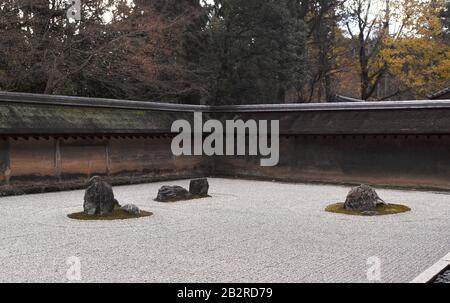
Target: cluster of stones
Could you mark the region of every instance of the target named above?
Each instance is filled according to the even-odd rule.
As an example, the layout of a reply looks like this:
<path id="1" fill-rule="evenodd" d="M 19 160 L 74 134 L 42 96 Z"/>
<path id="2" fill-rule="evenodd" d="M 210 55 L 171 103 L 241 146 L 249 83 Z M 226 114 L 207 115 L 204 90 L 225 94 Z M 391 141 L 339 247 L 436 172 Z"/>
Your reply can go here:
<path id="1" fill-rule="evenodd" d="M 107 215 L 112 213 L 114 209 L 119 208 L 124 211 L 134 215 L 138 215 L 140 213 L 140 209 L 136 205 L 130 204 L 120 206 L 119 202 L 114 198 L 112 187 L 99 176 L 93 176 L 88 182 L 88 187 L 85 192 L 84 201 L 84 212 L 88 215 Z"/>
<path id="2" fill-rule="evenodd" d="M 155 201 L 164 202 L 171 202 L 184 200 L 188 200 L 193 198 L 202 197 L 208 197 L 209 184 L 207 178 L 202 178 L 200 179 L 195 179 L 190 181 L 189 191 L 181 186 L 164 186 L 160 188 L 156 197 Z"/>
<path id="3" fill-rule="evenodd" d="M 369 215 L 372 211 L 374 215 L 378 206 L 382 206 L 386 204 L 378 195 L 374 189 L 367 185 L 362 185 L 352 189 L 347 196 L 346 200 L 344 204 L 344 208 L 349 210 L 353 210 L 365 212 Z"/>
<path id="4" fill-rule="evenodd" d="M 119 203 L 114 197 L 112 186 L 106 182 L 99 176 L 93 176 L 88 182 L 88 187 L 85 192 L 83 209 L 85 213 L 90 216 L 99 215 L 107 215 L 113 213 L 114 210 L 118 208 L 130 214 L 135 215 L 140 214 L 140 208 L 133 204 L 128 204 L 121 207 Z M 191 180 L 190 184 L 189 191 L 182 187 L 178 186 L 163 186 L 158 192 L 157 198 L 154 200 L 162 202 L 170 202 L 190 199 L 200 197 L 204 197 L 208 196 L 209 185 L 206 178 Z"/>

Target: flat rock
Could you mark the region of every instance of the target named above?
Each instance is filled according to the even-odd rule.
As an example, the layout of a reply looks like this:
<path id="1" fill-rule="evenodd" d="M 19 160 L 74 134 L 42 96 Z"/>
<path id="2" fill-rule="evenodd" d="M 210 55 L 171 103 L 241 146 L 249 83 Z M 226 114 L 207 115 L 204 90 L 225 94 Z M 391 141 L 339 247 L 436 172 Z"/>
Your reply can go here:
<path id="1" fill-rule="evenodd" d="M 128 204 L 123 206 L 122 205 L 121 209 L 126 212 L 130 214 L 137 215 L 141 214 L 140 213 L 140 211 L 139 207 L 133 204 Z"/>
<path id="2" fill-rule="evenodd" d="M 195 179 L 190 181 L 189 191 L 191 195 L 198 196 L 206 196 L 208 195 L 209 185 L 207 178 L 202 178 L 198 179 Z"/>
<path id="3" fill-rule="evenodd" d="M 107 182 L 103 181 L 101 177 L 97 176 L 93 176 L 88 182 L 88 187 L 85 192 L 83 205 L 85 213 L 89 215 L 94 215 L 99 214 L 103 215 L 112 213 L 114 209 L 115 204 L 118 203 L 114 196 L 112 188 Z"/>
<path id="4" fill-rule="evenodd" d="M 380 205 L 387 205 L 378 195 L 374 189 L 367 185 L 362 185 L 352 189 L 349 193 L 347 197 L 344 205 L 345 209 L 363 211 L 368 212 L 373 211 Z"/>
<path id="5" fill-rule="evenodd" d="M 191 198 L 191 194 L 184 188 L 180 186 L 163 186 L 159 189 L 157 197 L 155 200 L 161 202 L 170 202 L 189 199 Z"/>

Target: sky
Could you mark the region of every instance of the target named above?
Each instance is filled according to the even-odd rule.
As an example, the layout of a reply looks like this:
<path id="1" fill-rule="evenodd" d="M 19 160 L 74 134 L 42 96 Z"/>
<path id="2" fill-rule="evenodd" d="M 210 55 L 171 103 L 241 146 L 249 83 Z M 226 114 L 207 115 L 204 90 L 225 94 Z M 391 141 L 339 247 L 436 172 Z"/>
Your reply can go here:
<path id="1" fill-rule="evenodd" d="M 372 0 L 371 16 L 374 18 L 374 16 L 378 15 L 384 12 L 385 6 L 385 0 Z M 110 16 L 112 15 L 107 13 L 105 16 L 105 20 L 106 22 L 110 21 L 112 16 Z M 395 28 L 399 25 L 394 22 L 393 21 L 392 29 L 390 30 L 395 31 Z M 201 0 L 204 1 L 210 4 L 214 3 L 214 0 Z M 356 25 L 354 24 L 350 27 L 356 31 Z M 134 1 L 132 0 L 127 0 L 130 4 Z M 393 2 L 397 0 L 391 0 Z"/>

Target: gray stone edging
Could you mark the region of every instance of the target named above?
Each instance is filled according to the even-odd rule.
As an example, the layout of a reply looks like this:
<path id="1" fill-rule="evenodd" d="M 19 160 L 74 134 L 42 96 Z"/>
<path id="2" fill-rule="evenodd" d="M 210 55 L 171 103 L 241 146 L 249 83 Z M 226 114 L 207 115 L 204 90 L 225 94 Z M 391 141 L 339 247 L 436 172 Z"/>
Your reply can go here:
<path id="1" fill-rule="evenodd" d="M 436 277 L 444 270 L 449 266 L 450 266 L 450 253 L 448 254 L 433 265 L 427 269 L 414 279 L 409 283 L 428 283 Z"/>

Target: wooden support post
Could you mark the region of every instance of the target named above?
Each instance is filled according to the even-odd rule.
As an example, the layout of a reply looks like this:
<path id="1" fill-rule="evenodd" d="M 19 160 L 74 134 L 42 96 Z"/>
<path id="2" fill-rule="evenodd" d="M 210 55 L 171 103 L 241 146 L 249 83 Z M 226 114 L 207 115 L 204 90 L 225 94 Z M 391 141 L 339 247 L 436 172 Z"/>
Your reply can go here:
<path id="1" fill-rule="evenodd" d="M 110 167 L 111 163 L 110 156 L 110 140 L 108 139 L 106 139 L 105 147 L 106 165 L 106 173 L 109 178 L 110 175 Z"/>
<path id="2" fill-rule="evenodd" d="M 60 144 L 60 140 L 59 138 L 55 138 L 54 141 L 54 148 L 55 154 L 54 161 L 55 173 L 55 177 L 59 180 L 57 181 L 61 181 L 61 155 Z"/>
<path id="3" fill-rule="evenodd" d="M 4 184 L 8 186 L 10 183 L 11 170 L 10 161 L 10 144 L 9 137 L 5 139 L 0 141 L 0 172 L 3 176 L 2 177 Z"/>

